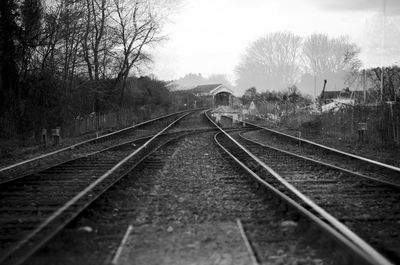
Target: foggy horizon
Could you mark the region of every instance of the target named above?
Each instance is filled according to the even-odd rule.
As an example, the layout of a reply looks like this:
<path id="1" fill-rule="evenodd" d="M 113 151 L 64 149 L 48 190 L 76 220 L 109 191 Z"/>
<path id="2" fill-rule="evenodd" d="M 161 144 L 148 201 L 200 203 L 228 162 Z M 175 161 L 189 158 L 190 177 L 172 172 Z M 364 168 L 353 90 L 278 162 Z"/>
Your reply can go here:
<path id="1" fill-rule="evenodd" d="M 158 78 L 165 80 L 175 80 L 183 77 L 188 74 L 200 74 L 205 78 L 215 75 L 225 75 L 231 85 L 236 86 L 237 76 L 235 69 L 239 64 L 247 49 L 257 40 L 269 34 L 280 32 L 287 32 L 292 33 L 304 39 L 313 34 L 325 34 L 332 38 L 343 36 L 348 36 L 350 41 L 360 48 L 359 58 L 362 63 L 361 68 L 366 68 L 396 65 L 400 60 L 400 50 L 397 46 L 400 41 L 400 29 L 394 25 L 400 20 L 400 1 L 386 0 L 384 9 L 384 1 L 357 1 L 350 3 L 331 1 L 326 1 L 322 3 L 312 0 L 303 1 L 301 4 L 291 0 L 279 1 L 253 1 L 244 3 L 239 1 L 183 1 L 180 7 L 172 16 L 165 29 L 168 39 L 152 50 L 154 63 L 148 71 Z M 382 21 L 385 10 L 385 38 L 382 42 L 383 32 Z M 382 45 L 385 49 L 382 55 Z M 240 88 L 241 93 L 245 88 Z"/>

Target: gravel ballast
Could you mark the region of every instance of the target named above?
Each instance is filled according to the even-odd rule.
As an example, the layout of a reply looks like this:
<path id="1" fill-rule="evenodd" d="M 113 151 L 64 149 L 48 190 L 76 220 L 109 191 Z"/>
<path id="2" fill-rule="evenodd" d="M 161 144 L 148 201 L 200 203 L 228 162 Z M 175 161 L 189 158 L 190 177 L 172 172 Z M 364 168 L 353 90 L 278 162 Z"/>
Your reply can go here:
<path id="1" fill-rule="evenodd" d="M 245 228 L 250 227 L 249 237 L 250 241 L 258 236 L 260 240 L 252 242 L 254 248 L 265 264 L 324 264 L 315 249 L 304 243 L 306 240 L 300 236 L 295 223 L 276 213 L 276 206 L 254 191 L 254 187 L 249 184 L 247 175 L 222 156 L 222 152 L 213 141 L 213 133 L 203 133 L 198 135 L 190 136 L 160 149 L 157 153 L 149 157 L 144 164 L 131 172 L 90 208 L 84 211 L 78 219 L 72 223 L 30 260 L 26 264 L 106 264 L 111 261 L 128 225 L 133 225 L 133 230 L 120 258 L 120 264 L 251 264 L 250 257 L 235 221 L 240 218 Z"/>

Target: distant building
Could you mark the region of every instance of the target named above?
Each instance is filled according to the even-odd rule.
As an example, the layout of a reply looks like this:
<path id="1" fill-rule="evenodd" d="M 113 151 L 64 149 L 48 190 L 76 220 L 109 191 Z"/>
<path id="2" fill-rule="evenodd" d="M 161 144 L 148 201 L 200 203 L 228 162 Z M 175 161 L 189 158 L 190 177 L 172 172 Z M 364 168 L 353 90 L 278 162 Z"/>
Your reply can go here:
<path id="1" fill-rule="evenodd" d="M 241 108 L 241 112 L 244 119 L 250 120 L 254 120 L 256 117 L 260 117 L 260 113 L 257 107 L 254 102 L 255 101 L 251 101 L 251 102 L 248 106 L 244 106 Z"/>
<path id="2" fill-rule="evenodd" d="M 259 111 L 254 102 L 255 101 L 252 101 L 249 106 L 248 110 L 249 114 L 253 116 L 257 116 L 260 115 Z"/>
<path id="3" fill-rule="evenodd" d="M 224 85 L 222 84 L 210 84 L 208 85 L 201 85 L 197 86 L 189 91 L 193 93 L 195 95 L 199 97 L 207 97 L 212 99 L 211 101 L 213 106 L 232 106 L 234 101 L 234 98 L 233 91 Z"/>
<path id="4" fill-rule="evenodd" d="M 377 102 L 377 96 L 378 96 L 376 91 L 368 90 L 364 91 L 358 90 L 351 90 L 348 88 L 337 91 L 325 91 L 320 94 L 320 99 L 323 104 L 328 104 L 334 102 L 351 105 L 358 104 L 373 104 Z"/>

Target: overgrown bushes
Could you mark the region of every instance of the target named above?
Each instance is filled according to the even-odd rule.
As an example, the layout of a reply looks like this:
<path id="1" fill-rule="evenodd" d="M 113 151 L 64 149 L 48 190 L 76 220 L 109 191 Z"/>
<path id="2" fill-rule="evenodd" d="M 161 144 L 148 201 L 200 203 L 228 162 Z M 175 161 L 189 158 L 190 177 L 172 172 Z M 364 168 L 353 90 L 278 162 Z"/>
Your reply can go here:
<path id="1" fill-rule="evenodd" d="M 358 129 L 359 123 L 367 123 L 367 130 L 365 134 L 364 142 L 374 145 L 391 146 L 400 144 L 400 103 L 392 104 L 386 103 L 376 106 L 367 106 L 361 105 L 344 107 L 337 111 L 328 112 L 320 114 L 313 114 L 304 111 L 289 115 L 281 119 L 281 124 L 293 130 L 299 130 L 304 135 L 309 137 L 313 135 L 318 135 L 322 137 L 340 138 L 341 139 L 355 142 L 359 141 L 358 136 Z"/>
<path id="2" fill-rule="evenodd" d="M 41 141 L 42 129 L 47 129 L 49 135 L 51 128 L 61 127 L 63 137 L 71 137 L 100 130 L 113 129 L 131 125 L 153 117 L 159 116 L 185 107 L 175 95 L 168 90 L 166 82 L 145 77 L 136 78 L 132 77 L 127 80 L 126 87 L 126 92 L 122 102 L 118 102 L 118 91 L 113 89 L 112 79 L 107 80 L 91 81 L 75 79 L 75 88 L 68 94 L 63 89 L 63 83 L 55 78 L 45 74 L 27 76 L 22 86 L 21 104 L 20 108 L 21 112 L 19 124 L 21 133 L 14 129 L 13 124 L 4 118 L 0 120 L 0 139 L 7 140 L 12 140 L 20 145 L 30 145 Z M 186 102 L 193 102 L 192 98 Z"/>

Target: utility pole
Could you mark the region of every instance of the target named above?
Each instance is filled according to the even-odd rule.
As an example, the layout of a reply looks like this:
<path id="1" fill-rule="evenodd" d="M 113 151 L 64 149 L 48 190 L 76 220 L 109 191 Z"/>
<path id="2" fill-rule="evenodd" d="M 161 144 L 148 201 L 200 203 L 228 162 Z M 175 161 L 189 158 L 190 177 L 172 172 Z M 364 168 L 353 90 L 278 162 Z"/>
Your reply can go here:
<path id="1" fill-rule="evenodd" d="M 315 99 L 317 98 L 316 85 L 316 72 L 317 74 L 316 65 L 316 61 L 317 60 L 313 59 L 314 65 L 314 95 Z"/>
<path id="2" fill-rule="evenodd" d="M 382 32 L 381 49 L 382 49 L 381 58 L 382 62 L 381 63 L 381 94 L 380 101 L 383 102 L 383 94 L 384 76 L 384 59 L 385 33 L 385 24 L 386 6 L 386 0 L 383 0 L 383 13 L 382 24 Z"/>
<path id="3" fill-rule="evenodd" d="M 363 73 L 363 90 L 364 102 L 364 106 L 366 103 L 366 71 L 364 68 Z"/>
<path id="4" fill-rule="evenodd" d="M 316 85 L 316 74 L 314 74 L 314 94 L 315 98 L 317 98 Z"/>

